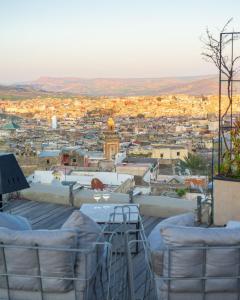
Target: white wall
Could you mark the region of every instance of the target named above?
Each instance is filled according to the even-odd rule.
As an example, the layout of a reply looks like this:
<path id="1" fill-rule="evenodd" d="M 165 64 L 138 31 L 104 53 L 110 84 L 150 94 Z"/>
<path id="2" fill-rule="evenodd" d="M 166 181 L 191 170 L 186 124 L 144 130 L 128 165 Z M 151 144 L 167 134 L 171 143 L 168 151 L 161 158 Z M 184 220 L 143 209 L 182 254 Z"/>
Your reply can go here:
<path id="1" fill-rule="evenodd" d="M 110 185 L 116 186 L 120 185 L 126 181 L 127 180 L 133 180 L 134 176 L 126 174 L 122 174 L 109 172 L 88 172 L 74 171 L 70 175 L 66 175 L 62 174 L 60 182 L 61 181 L 75 181 L 82 185 L 91 185 L 91 182 L 93 178 L 97 178 L 105 184 Z M 52 181 L 57 181 L 53 175 L 53 171 L 35 171 L 34 174 L 30 175 L 27 179 L 35 183 L 39 183 L 50 184 L 54 182 Z"/>
<path id="2" fill-rule="evenodd" d="M 109 172 L 85 172 L 75 171 L 70 174 L 66 176 L 66 180 L 70 180 L 77 181 L 80 183 L 87 184 L 85 185 L 90 185 L 93 178 L 97 178 L 103 182 L 104 184 L 113 185 L 119 185 L 129 179 L 133 180 L 134 176 L 126 174 L 122 174 Z"/>
<path id="3" fill-rule="evenodd" d="M 54 176 L 52 175 L 52 171 L 42 171 L 38 170 L 40 171 L 35 171 L 34 174 L 33 174 L 28 177 L 28 181 L 29 180 L 35 183 L 42 183 L 49 184 L 54 180 Z"/>

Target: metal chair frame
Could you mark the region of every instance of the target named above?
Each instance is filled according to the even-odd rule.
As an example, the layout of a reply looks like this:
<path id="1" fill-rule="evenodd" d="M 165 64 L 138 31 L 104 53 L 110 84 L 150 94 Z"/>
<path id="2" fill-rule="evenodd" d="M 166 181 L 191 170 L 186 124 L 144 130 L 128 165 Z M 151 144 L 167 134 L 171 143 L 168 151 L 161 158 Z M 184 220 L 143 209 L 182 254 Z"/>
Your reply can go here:
<path id="1" fill-rule="evenodd" d="M 202 246 L 181 246 L 167 247 L 164 249 L 165 255 L 163 256 L 167 258 L 167 271 L 166 269 L 167 277 L 164 273 L 160 278 L 156 276 L 153 271 L 151 256 L 151 251 L 147 240 L 144 235 L 142 240 L 128 241 L 128 249 L 132 247 L 130 246 L 135 243 L 143 243 L 145 261 L 146 267 L 146 287 L 148 285 L 155 290 L 151 298 L 152 299 L 158 299 L 156 287 L 156 281 L 160 280 L 167 283 L 167 300 L 170 300 L 171 286 L 171 281 L 184 280 L 202 280 L 202 288 L 201 292 L 202 300 L 205 300 L 207 293 L 205 289 L 205 284 L 207 280 L 212 279 L 216 280 L 227 279 L 236 279 L 238 282 L 238 290 L 236 294 L 240 300 L 240 263 L 238 270 L 238 274 L 231 276 L 208 276 L 206 272 L 206 265 L 207 251 L 215 249 L 222 250 L 227 249 L 238 250 L 239 263 L 240 262 L 240 245 L 228 245 L 210 246 L 206 245 Z M 202 271 L 202 276 L 181 276 L 177 277 L 171 276 L 171 256 L 174 251 L 192 251 L 194 250 L 198 250 L 202 251 L 203 258 Z M 139 298 L 136 298 L 135 289 L 135 283 L 131 274 L 132 279 L 130 280 L 131 300 L 139 300 Z M 134 267 L 133 261 L 131 255 L 129 255 L 129 262 L 128 262 L 131 273 L 133 275 Z M 146 300 L 150 299 L 148 294 L 146 288 L 142 298 L 142 300 Z M 127 253 L 130 253 L 129 249 Z"/>
<path id="2" fill-rule="evenodd" d="M 73 287 L 75 296 L 73 300 L 77 300 L 77 293 L 76 286 L 77 282 L 83 282 L 86 287 L 85 290 L 85 295 L 86 300 L 93 300 L 91 292 L 92 294 L 92 291 L 95 295 L 94 299 L 104 299 L 109 300 L 109 282 L 113 257 L 112 256 L 112 245 L 107 242 L 99 242 L 95 243 L 90 243 L 85 245 L 80 249 L 75 249 L 59 247 L 45 247 L 37 245 L 33 246 L 9 245 L 4 244 L 0 242 L 0 252 L 2 252 L 3 264 L 5 271 L 6 272 L 0 273 L 0 277 L 6 278 L 6 282 L 7 298 L 1 298 L 0 294 L 0 299 L 11 300 L 11 289 L 9 286 L 9 277 L 28 278 L 34 278 L 39 279 L 39 283 L 40 289 L 36 292 L 40 293 L 40 299 L 44 300 L 44 296 L 45 292 L 43 286 L 43 280 L 51 279 L 55 279 L 68 280 L 73 282 Z M 42 250 L 47 251 L 62 252 L 69 253 L 73 258 L 73 268 L 72 273 L 74 275 L 69 277 L 65 276 L 47 276 L 41 274 L 41 268 L 39 254 Z M 15 274 L 8 272 L 8 267 L 6 258 L 6 254 L 8 249 L 32 250 L 36 253 L 37 259 L 38 275 Z M 102 247 L 104 250 L 105 256 L 100 259 L 94 269 L 89 272 L 87 270 L 88 277 L 78 277 L 75 271 L 76 256 L 81 255 L 83 259 L 87 259 L 87 255 L 88 255 L 96 251 L 97 247 Z M 104 290 L 103 281 L 103 267 L 107 272 L 106 285 Z M 97 291 L 97 284 L 101 291 L 101 296 Z"/>

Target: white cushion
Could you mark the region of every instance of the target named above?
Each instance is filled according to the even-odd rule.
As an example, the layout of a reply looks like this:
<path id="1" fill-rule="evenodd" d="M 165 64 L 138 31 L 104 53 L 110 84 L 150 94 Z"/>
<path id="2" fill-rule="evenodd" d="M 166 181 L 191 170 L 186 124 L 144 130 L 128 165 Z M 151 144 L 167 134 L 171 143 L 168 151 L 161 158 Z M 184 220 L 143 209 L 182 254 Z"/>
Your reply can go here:
<path id="1" fill-rule="evenodd" d="M 0 212 L 0 227 L 5 227 L 9 229 L 16 230 L 30 230 L 32 229 L 30 224 L 26 218 L 19 216 L 6 213 Z"/>

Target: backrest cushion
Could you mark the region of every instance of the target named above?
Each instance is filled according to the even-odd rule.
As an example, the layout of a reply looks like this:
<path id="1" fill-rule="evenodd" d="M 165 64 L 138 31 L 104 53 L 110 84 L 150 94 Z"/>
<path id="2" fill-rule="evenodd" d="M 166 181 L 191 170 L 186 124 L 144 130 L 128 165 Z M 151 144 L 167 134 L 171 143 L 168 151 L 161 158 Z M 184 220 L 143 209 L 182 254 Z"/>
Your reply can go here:
<path id="1" fill-rule="evenodd" d="M 163 257 L 164 243 L 162 237 L 160 233 L 160 229 L 166 226 L 173 225 L 190 226 L 194 226 L 195 216 L 193 213 L 185 213 L 187 214 L 183 214 L 175 216 L 165 219 L 157 224 L 151 232 L 148 238 L 148 240 L 151 252 L 152 261 L 152 265 L 154 273 L 160 276 L 162 275 L 163 263 Z"/>
<path id="2" fill-rule="evenodd" d="M 219 227 L 213 228 L 194 227 L 174 226 L 167 226 L 160 229 L 163 239 L 165 244 L 169 246 L 174 246 L 197 245 L 207 245 L 212 246 L 227 245 L 237 245 L 240 241 L 240 228 L 228 228 L 224 227 L 220 228 Z"/>
<path id="3" fill-rule="evenodd" d="M 186 214 L 182 214 L 170 217 L 163 220 L 160 224 L 163 226 L 170 225 L 187 226 L 194 226 L 195 220 L 195 214 L 193 213 L 184 213 Z"/>
<path id="4" fill-rule="evenodd" d="M 149 243 L 152 250 L 159 250 L 164 247 L 164 246 L 161 235 L 160 234 L 160 229 L 167 226 L 171 225 L 188 226 L 194 226 L 195 216 L 193 213 L 185 213 L 187 214 L 183 214 L 164 219 L 164 220 L 158 223 L 151 232 L 148 238 Z"/>
<path id="5" fill-rule="evenodd" d="M 0 212 L 0 227 L 5 227 L 9 229 L 16 230 L 30 230 L 32 229 L 30 224 L 27 219 L 23 217 L 10 214 L 6 213 Z"/>
<path id="6" fill-rule="evenodd" d="M 102 231 L 100 226 L 94 221 L 83 213 L 79 211 L 75 210 L 62 226 L 61 229 L 67 229 L 76 230 L 78 233 L 78 244 L 79 248 L 82 244 L 85 248 L 86 245 L 92 243 L 97 242 L 102 239 L 101 238 L 101 233 Z"/>
<path id="7" fill-rule="evenodd" d="M 103 258 L 104 250 L 104 246 L 103 242 L 105 241 L 102 232 L 101 227 L 94 221 L 83 213 L 79 211 L 74 211 L 68 219 L 62 226 L 62 229 L 69 229 L 76 230 L 78 236 L 77 241 L 77 247 L 82 250 L 77 256 L 75 272 L 77 277 L 81 279 L 90 278 L 94 275 L 100 262 Z M 76 289 L 81 291 L 85 288 L 86 282 L 82 280 L 76 281 Z M 101 244 L 95 244 L 99 242 Z"/>
<path id="8" fill-rule="evenodd" d="M 7 271 L 10 274 L 23 275 L 27 276 L 23 277 L 9 276 L 9 286 L 11 289 L 24 290 L 39 290 L 41 286 L 41 281 L 37 278 L 26 277 L 30 275 L 39 276 L 39 264 L 40 266 L 40 272 L 42 276 L 58 277 L 62 278 L 64 277 L 73 278 L 74 267 L 76 256 L 74 253 L 66 251 L 67 250 L 76 248 L 76 232 L 67 230 L 34 230 L 16 231 L 4 228 L 0 228 L 0 242 L 1 244 L 14 246 L 10 248 L 0 248 L 0 273 L 6 272 L 4 261 L 4 256 L 5 258 Z M 61 279 L 57 279 L 42 279 L 42 287 L 45 292 L 65 292 L 72 288 L 72 280 Z M 6 278 L 0 277 L 0 287 L 6 287 Z M 17 248 L 17 246 L 32 247 L 37 245 L 38 245 L 40 250 L 23 248 Z M 41 247 L 53 248 L 51 249 L 41 249 Z M 56 248 L 62 250 L 57 252 Z"/>
<path id="9" fill-rule="evenodd" d="M 239 245 L 240 241 L 240 229 L 214 228 L 186 227 L 176 226 L 161 227 L 161 233 L 164 243 L 168 247 L 173 247 L 173 249 L 164 253 L 164 261 L 163 272 L 164 276 L 177 277 L 184 279 L 178 280 L 172 280 L 170 286 L 170 290 L 177 292 L 182 292 L 186 291 L 193 292 L 201 292 L 203 288 L 207 292 L 236 292 L 238 287 L 237 279 L 224 279 L 220 277 L 238 276 L 239 268 L 239 249 L 227 248 L 220 248 L 220 246 L 232 246 Z M 194 278 L 203 276 L 216 277 L 218 279 L 207 279 L 204 283 L 202 280 Z M 201 246 L 210 246 L 207 250 L 201 249 Z M 185 277 L 192 277 L 193 280 L 184 280 Z M 188 247 L 184 250 L 182 247 Z M 168 268 L 170 262 L 170 268 Z"/>

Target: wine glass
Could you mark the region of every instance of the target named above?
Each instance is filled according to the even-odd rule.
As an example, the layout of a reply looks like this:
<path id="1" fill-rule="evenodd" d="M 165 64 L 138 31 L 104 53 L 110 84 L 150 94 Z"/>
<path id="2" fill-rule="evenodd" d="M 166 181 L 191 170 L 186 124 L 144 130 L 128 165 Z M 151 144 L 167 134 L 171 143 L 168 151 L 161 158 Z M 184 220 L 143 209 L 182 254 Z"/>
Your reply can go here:
<path id="1" fill-rule="evenodd" d="M 99 194 L 94 194 L 93 199 L 94 197 L 94 200 L 98 203 L 101 198 L 101 194 L 97 193 Z"/>
<path id="2" fill-rule="evenodd" d="M 103 194 L 102 196 L 105 201 L 109 201 L 107 200 L 111 197 L 110 196 L 109 194 Z"/>

